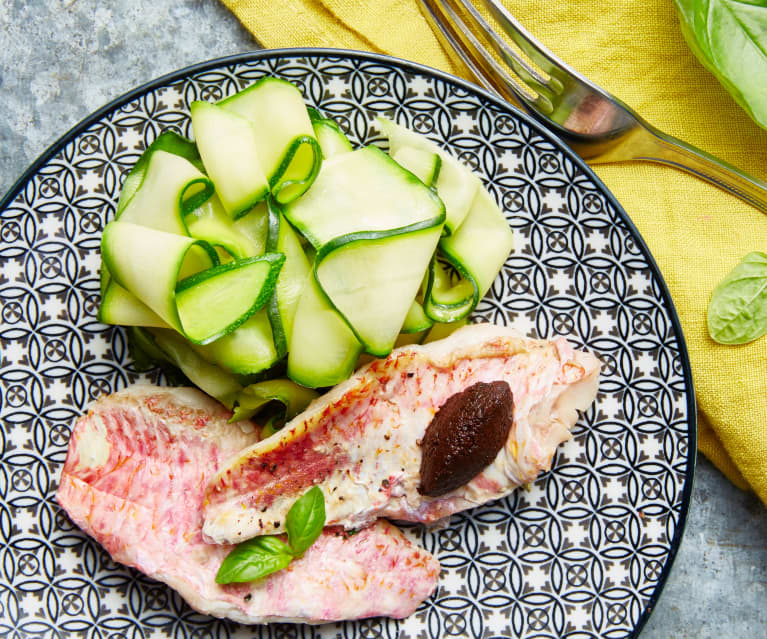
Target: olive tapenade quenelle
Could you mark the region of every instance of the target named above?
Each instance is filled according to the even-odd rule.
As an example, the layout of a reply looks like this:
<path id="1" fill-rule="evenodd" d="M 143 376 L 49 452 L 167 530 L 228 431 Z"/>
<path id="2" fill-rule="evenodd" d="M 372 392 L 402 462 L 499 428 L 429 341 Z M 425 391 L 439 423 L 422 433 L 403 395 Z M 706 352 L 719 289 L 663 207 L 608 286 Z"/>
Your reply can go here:
<path id="1" fill-rule="evenodd" d="M 422 452 L 418 492 L 429 497 L 440 497 L 466 484 L 494 460 L 506 441 L 513 421 L 513 396 L 507 381 L 495 381 L 490 383 L 478 382 L 451 396 L 440 408 L 427 428 L 421 444 Z"/>

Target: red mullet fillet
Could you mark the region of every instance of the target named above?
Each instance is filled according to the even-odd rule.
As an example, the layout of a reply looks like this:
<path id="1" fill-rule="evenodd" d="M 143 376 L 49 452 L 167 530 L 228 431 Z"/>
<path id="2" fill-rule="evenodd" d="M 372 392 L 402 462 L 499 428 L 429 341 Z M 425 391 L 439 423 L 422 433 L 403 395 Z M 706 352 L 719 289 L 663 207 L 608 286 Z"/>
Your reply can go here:
<path id="1" fill-rule="evenodd" d="M 138 569 L 176 589 L 192 607 L 201 612 L 246 623 L 281 621 L 316 623 L 383 615 L 401 618 L 409 615 L 434 590 L 440 570 L 438 562 L 427 552 L 410 543 L 395 527 L 381 521 L 351 537 L 340 529 L 326 528 L 316 543 L 301 558 L 293 561 L 288 568 L 251 584 L 216 585 L 215 574 L 231 546 L 206 543 L 202 536 L 204 488 L 225 459 L 259 440 L 251 422 L 226 423 L 231 413 L 196 390 L 137 386 L 98 400 L 74 427 L 57 497 L 73 521 L 105 547 L 115 560 Z"/>
<path id="2" fill-rule="evenodd" d="M 483 324 L 464 327 L 440 342 L 396 348 L 386 359 L 376 360 L 314 402 L 276 434 L 241 451 L 226 462 L 208 486 L 203 530 L 206 538 L 220 542 L 232 542 L 265 533 L 281 532 L 288 508 L 298 496 L 315 484 L 324 492 L 328 523 L 356 529 L 382 517 L 428 523 L 503 496 L 518 486 L 533 481 L 541 471 L 549 470 L 556 447 L 568 438 L 579 412 L 586 409 L 596 396 L 600 363 L 594 355 L 573 349 L 563 337 L 550 341 L 523 338 L 506 327 Z M 440 497 L 426 497 L 418 492 L 421 452 L 420 443 L 431 420 L 448 398 L 476 383 L 502 380 L 508 383 L 513 395 L 514 415 L 508 438 L 495 459 L 468 483 Z"/>

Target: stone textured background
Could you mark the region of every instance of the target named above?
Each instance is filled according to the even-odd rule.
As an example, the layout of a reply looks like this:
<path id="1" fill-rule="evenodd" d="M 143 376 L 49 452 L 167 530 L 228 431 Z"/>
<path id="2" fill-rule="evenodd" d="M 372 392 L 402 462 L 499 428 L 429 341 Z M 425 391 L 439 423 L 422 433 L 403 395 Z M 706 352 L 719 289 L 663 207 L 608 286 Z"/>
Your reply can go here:
<path id="1" fill-rule="evenodd" d="M 259 46 L 253 38 L 224 7 L 213 0 L 27 0 L 0 0 L 0 195 L 7 191 L 39 154 L 84 117 L 130 89 L 176 69 L 213 58 L 249 51 Z M 666 588 L 642 635 L 642 639 L 719 639 L 764 637 L 767 629 L 767 509 L 754 497 L 732 487 L 706 459 L 699 457 L 694 493 L 684 539 Z"/>

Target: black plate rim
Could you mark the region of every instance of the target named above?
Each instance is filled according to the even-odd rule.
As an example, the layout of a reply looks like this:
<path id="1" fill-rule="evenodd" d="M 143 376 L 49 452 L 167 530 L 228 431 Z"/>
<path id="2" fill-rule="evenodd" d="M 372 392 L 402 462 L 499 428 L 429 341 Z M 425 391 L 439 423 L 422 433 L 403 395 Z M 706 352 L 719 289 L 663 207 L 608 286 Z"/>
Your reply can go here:
<path id="1" fill-rule="evenodd" d="M 383 54 L 346 49 L 309 47 L 292 47 L 288 48 L 265 49 L 215 58 L 170 72 L 135 88 L 114 99 L 79 122 L 46 149 L 19 178 L 0 201 L 0 213 L 7 209 L 27 182 L 54 156 L 68 143 L 110 112 L 148 92 L 187 77 L 217 68 L 271 58 L 276 59 L 296 57 L 343 57 L 397 66 L 405 70 L 434 77 L 478 95 L 485 101 L 511 113 L 544 137 L 577 166 L 596 184 L 622 219 L 638 244 L 661 290 L 662 297 L 669 311 L 671 322 L 677 337 L 685 384 L 689 390 L 687 399 L 688 431 L 687 468 L 679 518 L 664 566 L 654 590 L 629 639 L 637 639 L 653 611 L 666 583 L 681 543 L 691 502 L 696 462 L 697 440 L 697 409 L 689 356 L 679 317 L 667 285 L 653 256 L 638 229 L 612 193 L 588 165 L 564 142 L 535 119 L 515 106 L 498 98 L 479 86 L 453 75 L 423 64 Z"/>

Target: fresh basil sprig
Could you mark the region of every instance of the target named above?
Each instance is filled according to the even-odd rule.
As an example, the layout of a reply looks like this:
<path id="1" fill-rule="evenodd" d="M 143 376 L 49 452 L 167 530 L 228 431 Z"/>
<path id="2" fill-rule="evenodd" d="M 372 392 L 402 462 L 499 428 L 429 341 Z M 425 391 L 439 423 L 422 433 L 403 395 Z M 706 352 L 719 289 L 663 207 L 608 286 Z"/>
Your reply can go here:
<path id="1" fill-rule="evenodd" d="M 301 555 L 314 543 L 321 531 L 326 517 L 325 512 L 324 495 L 318 487 L 314 486 L 298 500 L 294 504 L 287 513 L 286 526 L 288 541 L 295 555 Z"/>
<path id="2" fill-rule="evenodd" d="M 767 253 L 753 252 L 745 256 L 741 262 L 726 276 L 714 290 L 708 309 L 708 329 L 711 336 L 715 341 L 725 344 L 743 344 L 754 340 L 767 333 Z"/>
<path id="3" fill-rule="evenodd" d="M 767 84 L 767 6 L 760 0 L 675 0 L 683 34 L 693 52 L 708 70 L 713 73 L 725 88 L 760 126 L 767 128 L 767 95 L 763 89 Z"/>
<path id="4" fill-rule="evenodd" d="M 226 557 L 222 563 L 215 579 L 217 583 L 222 584 L 248 582 L 283 569 L 292 561 L 293 557 L 289 547 L 282 542 L 277 537 L 267 536 L 262 536 L 250 539 L 237 545 Z"/>
<path id="5" fill-rule="evenodd" d="M 271 535 L 255 537 L 239 544 L 226 556 L 220 567 L 215 579 L 218 584 L 239 583 L 252 581 L 286 568 L 293 559 L 299 557 L 316 541 L 322 530 L 326 519 L 324 497 L 320 489 L 315 485 L 295 502 L 288 512 L 286 523 L 288 540 L 287 544 L 278 537 Z"/>

